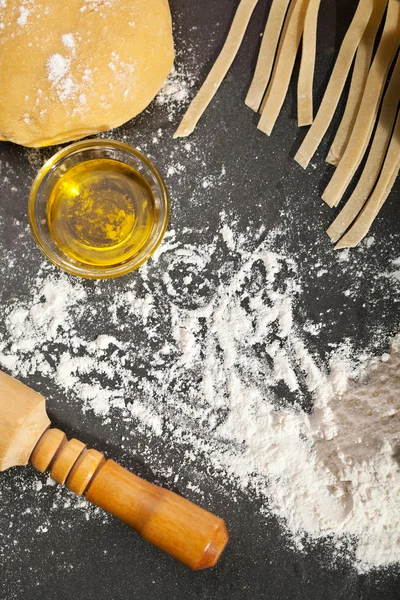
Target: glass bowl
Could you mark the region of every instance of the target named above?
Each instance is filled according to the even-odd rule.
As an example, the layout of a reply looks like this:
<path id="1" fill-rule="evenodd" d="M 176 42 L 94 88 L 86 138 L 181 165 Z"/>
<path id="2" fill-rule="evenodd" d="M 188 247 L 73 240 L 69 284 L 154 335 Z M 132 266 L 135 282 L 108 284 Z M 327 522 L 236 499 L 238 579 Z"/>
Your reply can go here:
<path id="1" fill-rule="evenodd" d="M 31 189 L 28 206 L 28 219 L 33 236 L 39 248 L 51 262 L 68 273 L 86 278 L 94 279 L 113 278 L 129 273 L 143 264 L 157 249 L 167 229 L 170 208 L 168 192 L 162 177 L 158 170 L 146 156 L 128 144 L 106 139 L 92 139 L 74 143 L 58 152 L 45 163 L 36 176 Z M 63 248 L 57 241 L 52 233 L 51 222 L 49 225 L 49 201 L 54 190 L 69 170 L 87 161 L 92 161 L 98 159 L 110 159 L 137 171 L 151 192 L 151 196 L 154 202 L 152 218 L 147 235 L 140 248 L 127 258 L 121 259 L 117 256 L 106 264 L 97 264 L 69 254 Z M 82 200 L 77 192 L 76 204 L 77 208 Z M 66 226 L 70 227 L 71 212 L 67 218 Z"/>

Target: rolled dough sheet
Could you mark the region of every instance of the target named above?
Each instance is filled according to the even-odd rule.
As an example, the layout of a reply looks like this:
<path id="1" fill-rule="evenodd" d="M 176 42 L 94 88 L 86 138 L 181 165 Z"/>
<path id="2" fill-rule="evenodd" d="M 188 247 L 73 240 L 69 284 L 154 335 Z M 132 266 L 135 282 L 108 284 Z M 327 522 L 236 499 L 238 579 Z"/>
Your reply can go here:
<path id="1" fill-rule="evenodd" d="M 265 100 L 262 107 L 262 113 L 257 127 L 266 134 L 270 135 L 281 110 L 288 88 L 300 42 L 304 26 L 304 22 L 309 0 L 292 0 L 293 5 L 293 9 L 289 11 L 287 25 L 282 35 L 282 42 L 279 49 L 270 84 L 268 88 Z"/>
<path id="2" fill-rule="evenodd" d="M 252 82 L 245 100 L 246 105 L 253 109 L 256 113 L 258 111 L 267 86 L 270 78 L 280 36 L 290 0 L 273 0 L 268 16 L 265 29 Z"/>
<path id="3" fill-rule="evenodd" d="M 380 25 L 388 0 L 376 0 L 374 8 L 357 50 L 349 92 L 344 113 L 337 132 L 327 156 L 326 161 L 331 164 L 337 166 L 344 152 L 351 134 L 361 101 L 369 71 L 376 35 Z"/>
<path id="4" fill-rule="evenodd" d="M 363 157 L 368 145 L 376 119 L 388 72 L 398 48 L 400 40 L 400 2 L 396 0 L 389 0 L 388 9 L 384 28 L 380 42 L 369 72 L 363 96 L 351 136 L 343 156 L 322 196 L 323 200 L 332 207 L 338 204 L 357 169 Z"/>
<path id="5" fill-rule="evenodd" d="M 400 165 L 400 114 L 399 112 L 395 127 L 381 173 L 375 188 L 372 194 L 354 223 L 350 229 L 335 247 L 338 249 L 350 247 L 355 247 L 367 234 L 375 218 L 379 212 L 390 192 L 399 171 Z"/>
<path id="6" fill-rule="evenodd" d="M 344 38 L 333 70 L 320 106 L 314 121 L 296 155 L 295 160 L 304 168 L 306 168 L 319 145 L 329 126 L 336 109 L 346 81 L 356 51 L 369 20 L 374 4 L 374 0 L 360 0 L 356 12 Z"/>
<path id="7" fill-rule="evenodd" d="M 383 163 L 394 125 L 400 99 L 400 56 L 399 54 L 386 92 L 384 97 L 377 127 L 365 167 L 354 191 L 344 207 L 330 226 L 327 232 L 333 242 L 336 242 L 345 232 L 350 226 L 361 210 L 372 191 L 377 180 Z"/>
<path id="8" fill-rule="evenodd" d="M 320 0 L 310 0 L 306 14 L 302 39 L 302 52 L 298 83 L 298 125 L 303 126 L 310 125 L 313 120 L 313 84 L 315 64 L 318 15 L 320 4 Z"/>
<path id="9" fill-rule="evenodd" d="M 173 138 L 185 137 L 191 134 L 200 118 L 217 91 L 232 63 L 237 53 L 245 33 L 247 26 L 258 0 L 241 0 L 238 7 L 225 43 L 216 61 L 199 91 L 191 103 L 180 124 Z"/>
<path id="10" fill-rule="evenodd" d="M 0 5 L 0 86 L 1 90 L 0 113 L 0 132 L 2 137 L 14 143 L 29 147 L 39 147 L 64 143 L 118 127 L 142 112 L 150 103 L 159 91 L 171 70 L 174 59 L 174 49 L 171 15 L 168 0 L 136 0 L 94 1 L 70 0 L 58 2 L 54 0 L 1 0 Z"/>

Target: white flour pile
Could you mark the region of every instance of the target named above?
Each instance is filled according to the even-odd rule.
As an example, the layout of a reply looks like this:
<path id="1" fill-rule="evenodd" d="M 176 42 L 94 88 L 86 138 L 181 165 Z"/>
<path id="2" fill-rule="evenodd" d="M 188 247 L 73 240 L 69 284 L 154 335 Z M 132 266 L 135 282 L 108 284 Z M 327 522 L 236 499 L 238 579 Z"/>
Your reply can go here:
<path id="1" fill-rule="evenodd" d="M 400 342 L 393 343 L 392 353 L 371 361 L 365 356 L 351 359 L 352 347 L 347 343 L 332 351 L 329 368 L 307 349 L 307 339 L 318 334 L 319 324 L 308 322 L 302 332 L 294 321 L 293 309 L 302 292 L 296 260 L 282 249 L 277 253 L 276 232 L 266 237 L 261 228 L 257 248 L 247 246 L 246 236 L 235 234 L 223 214 L 220 232 L 211 243 L 196 246 L 179 242 L 171 231 L 155 258 L 115 291 L 102 281 L 91 285 L 62 274 L 44 262 L 29 297 L 13 299 L 3 309 L 5 324 L 0 341 L 0 364 L 14 375 L 32 380 L 35 374 L 58 384 L 61 394 L 75 401 L 76 411 L 92 410 L 105 421 L 122 419 L 130 425 L 132 435 L 142 428 L 150 439 L 159 439 L 172 448 L 183 448 L 185 463 L 215 467 L 222 482 L 227 478 L 242 489 L 263 496 L 266 513 L 278 515 L 300 549 L 308 541 L 334 535 L 337 555 L 344 557 L 354 554 L 359 571 L 400 561 Z M 220 267 L 215 283 L 192 284 L 211 262 L 217 263 L 220 249 L 239 259 L 232 268 Z M 98 314 L 97 299 L 107 287 L 107 320 Z M 314 411 L 309 415 L 300 406 L 309 392 L 314 398 Z M 350 377 L 366 371 L 366 382 L 348 386 Z M 119 341 L 125 330 L 133 331 L 131 343 Z M 278 400 L 277 387 L 284 386 L 287 404 Z M 103 332 L 93 338 L 87 333 L 100 327 Z M 383 284 L 388 275 L 377 274 Z M 398 285 L 394 264 L 393 284 Z M 157 462 L 157 471 L 162 472 L 162 462 Z"/>

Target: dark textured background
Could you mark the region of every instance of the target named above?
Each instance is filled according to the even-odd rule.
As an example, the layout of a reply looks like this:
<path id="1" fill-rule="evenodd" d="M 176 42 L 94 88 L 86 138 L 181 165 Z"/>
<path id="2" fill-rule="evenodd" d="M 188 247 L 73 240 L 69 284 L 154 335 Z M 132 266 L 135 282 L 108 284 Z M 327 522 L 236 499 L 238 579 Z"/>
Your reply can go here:
<path id="1" fill-rule="evenodd" d="M 64 508 L 49 512 L 56 489 L 50 488 L 40 495 L 33 490 L 38 476 L 30 467 L 0 474 L 0 600 L 26 599 L 33 600 L 73 599 L 97 600 L 144 599 L 148 600 L 209 599 L 347 599 L 399 599 L 400 570 L 396 568 L 359 575 L 347 564 L 332 565 L 329 549 L 319 544 L 309 554 L 301 555 L 291 548 L 275 519 L 260 518 L 260 501 L 235 490 L 234 499 L 225 483 L 204 475 L 205 506 L 226 519 L 232 540 L 217 568 L 194 574 L 142 540 L 119 521 L 95 516 L 86 521 L 81 511 Z M 317 342 L 320 354 L 328 351 L 328 344 L 349 335 L 357 347 L 366 347 L 379 327 L 383 349 L 390 334 L 398 330 L 397 291 L 364 277 L 355 298 L 345 299 L 342 293 L 349 286 L 351 275 L 339 264 L 324 232 L 331 220 L 331 212 L 319 198 L 332 170 L 323 161 L 333 129 L 312 162 L 319 167 L 303 172 L 292 158 L 305 132 L 296 128 L 295 86 L 291 89 L 271 139 L 256 130 L 256 117 L 243 103 L 255 63 L 260 34 L 270 2 L 259 2 L 236 62 L 191 139 L 204 154 L 209 168 L 218 171 L 223 162 L 228 166 L 229 178 L 224 185 L 193 203 L 193 189 L 199 185 L 197 166 L 181 155 L 187 169 L 179 184 L 170 183 L 172 203 L 171 225 L 180 237 L 185 227 L 193 230 L 189 241 L 199 244 L 206 225 L 211 239 L 219 225 L 219 214 L 223 207 L 237 216 L 239 231 L 265 224 L 268 230 L 280 224 L 286 232 L 286 245 L 298 254 L 305 291 L 296 319 L 315 318 L 328 309 L 332 309 Z M 21 222 L 26 222 L 26 200 L 35 171 L 22 148 L 3 143 L 0 150 L 2 164 L 0 206 L 4 222 L 10 221 L 1 243 L 15 255 L 19 267 L 2 275 L 0 302 L 24 296 L 43 259 Z M 112 422 L 105 424 L 91 413 L 84 415 L 62 397 L 56 387 L 33 376 L 26 381 L 47 395 L 49 411 L 55 424 L 96 447 L 145 477 L 185 493 L 190 499 L 199 500 L 183 483 L 193 475 L 189 467 L 179 464 L 179 455 L 155 446 L 154 453 L 178 472 L 182 483 L 175 486 L 144 466 L 140 451 L 142 436 L 132 437 L 123 451 L 120 447 L 124 424 Z M 221 47 L 237 4 L 235 0 L 171 1 L 180 64 L 194 70 L 193 55 L 198 66 L 198 83 L 203 79 Z M 354 0 L 324 0 L 321 10 L 315 91 L 318 103 L 339 45 L 356 5 Z M 111 135 L 137 145 L 151 139 L 160 126 L 166 131 L 158 146 L 147 145 L 156 164 L 166 173 L 171 154 L 178 161 L 183 143 L 170 139 L 179 117 L 169 122 L 167 109 L 152 105 L 144 114 Z M 390 260 L 400 255 L 398 198 L 400 186 L 398 181 L 374 228 L 375 243 L 369 251 L 351 253 L 350 262 L 366 261 L 372 270 L 389 268 Z M 104 304 L 111 289 L 123 289 L 123 280 L 100 283 Z M 318 260 L 330 271 L 322 283 L 310 267 Z M 36 534 L 36 530 L 47 518 L 50 514 L 50 534 Z M 10 521 L 16 532 L 13 544 L 1 542 L 9 533 Z M 216 264 L 207 266 L 210 278 Z M 84 283 L 89 293 L 94 282 Z M 32 515 L 20 516 L 29 507 Z M 52 152 L 44 149 L 43 158 Z"/>

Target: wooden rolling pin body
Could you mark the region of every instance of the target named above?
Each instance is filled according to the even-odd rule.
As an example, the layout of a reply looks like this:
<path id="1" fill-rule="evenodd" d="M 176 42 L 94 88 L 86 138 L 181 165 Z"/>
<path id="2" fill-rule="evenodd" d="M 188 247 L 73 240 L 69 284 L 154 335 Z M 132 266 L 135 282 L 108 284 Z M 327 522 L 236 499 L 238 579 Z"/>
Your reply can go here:
<path id="1" fill-rule="evenodd" d="M 85 444 L 75 439 L 68 440 L 64 433 L 57 429 L 49 429 L 50 423 L 45 410 L 45 399 L 31 389 L 0 371 L 0 471 L 15 465 L 23 465 L 30 461 L 34 467 L 43 472 L 49 469 L 52 477 L 60 484 L 66 484 L 72 491 L 116 516 L 133 528 L 144 538 L 194 570 L 215 566 L 228 540 L 228 533 L 223 520 L 174 493 L 145 481 L 126 470 L 111 460 L 106 460 L 100 452 L 92 449 L 88 450 Z"/>

